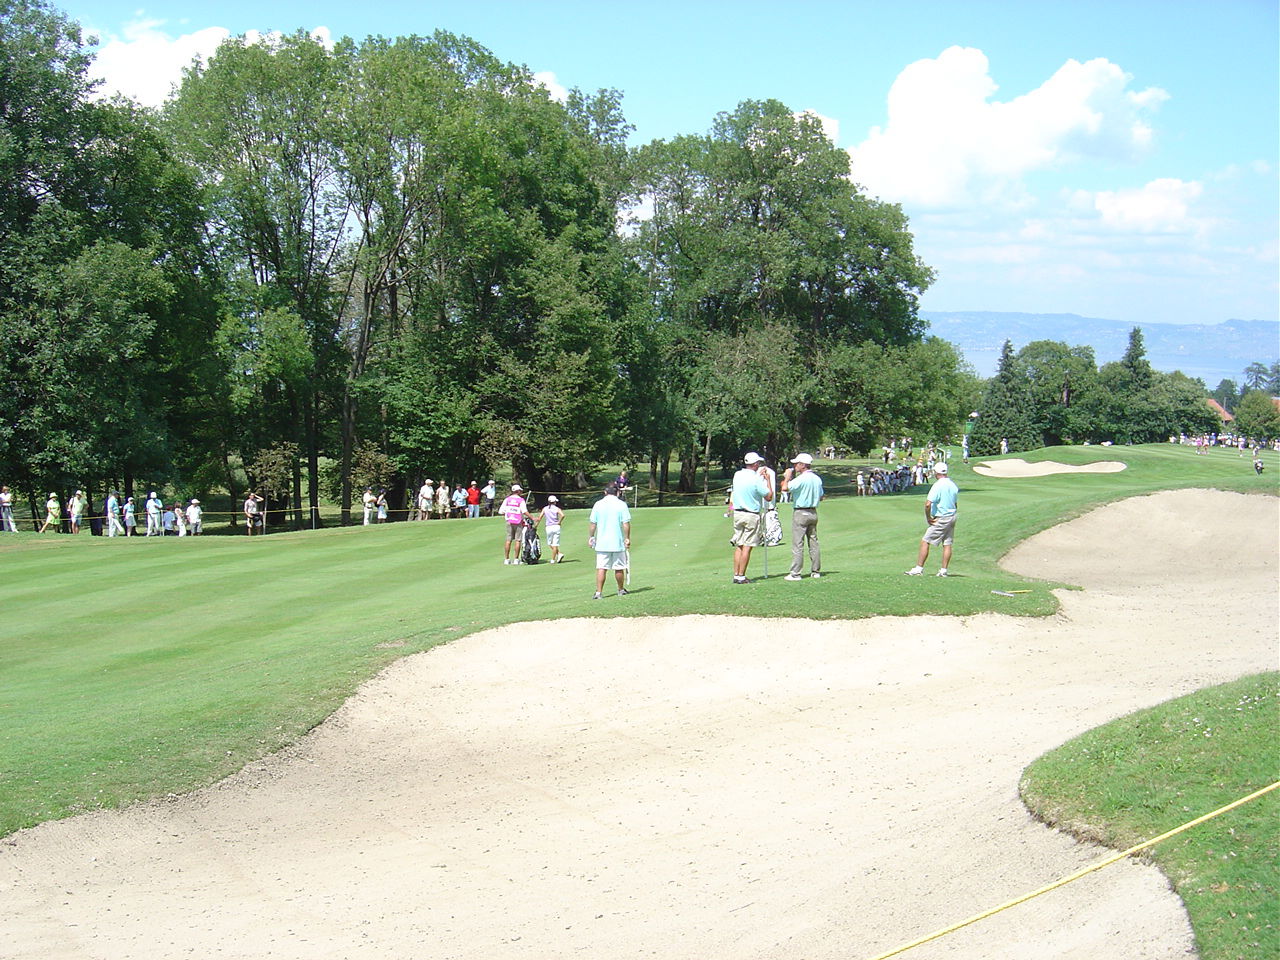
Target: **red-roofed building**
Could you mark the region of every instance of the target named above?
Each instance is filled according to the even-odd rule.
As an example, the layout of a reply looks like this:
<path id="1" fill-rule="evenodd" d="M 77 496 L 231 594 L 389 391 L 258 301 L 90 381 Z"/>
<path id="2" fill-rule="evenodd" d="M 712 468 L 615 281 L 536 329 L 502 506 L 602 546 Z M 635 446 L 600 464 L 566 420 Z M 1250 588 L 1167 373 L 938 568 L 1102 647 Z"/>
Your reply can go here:
<path id="1" fill-rule="evenodd" d="M 1209 408 L 1216 413 L 1224 424 L 1231 422 L 1236 418 L 1224 408 L 1219 402 L 1212 398 L 1208 398 L 1206 401 Z"/>

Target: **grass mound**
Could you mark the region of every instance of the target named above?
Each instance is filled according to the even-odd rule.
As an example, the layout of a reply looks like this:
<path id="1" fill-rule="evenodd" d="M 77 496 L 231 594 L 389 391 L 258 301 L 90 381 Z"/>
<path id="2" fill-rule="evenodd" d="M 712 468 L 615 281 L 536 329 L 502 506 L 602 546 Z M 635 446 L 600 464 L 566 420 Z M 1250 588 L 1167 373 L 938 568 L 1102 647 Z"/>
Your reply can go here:
<path id="1" fill-rule="evenodd" d="M 1036 817 L 1075 836 L 1123 850 L 1280 780 L 1280 700 L 1277 695 L 1280 673 L 1265 673 L 1207 689 L 1119 719 L 1091 731 L 1046 754 L 1027 769 L 1020 785 L 1021 798 Z M 1274 792 L 1153 847 L 1148 854 L 1169 879 L 1187 907 L 1202 960 L 1225 960 L 1280 956 L 1280 886 L 1275 865 L 1280 861 L 1280 795 Z"/>

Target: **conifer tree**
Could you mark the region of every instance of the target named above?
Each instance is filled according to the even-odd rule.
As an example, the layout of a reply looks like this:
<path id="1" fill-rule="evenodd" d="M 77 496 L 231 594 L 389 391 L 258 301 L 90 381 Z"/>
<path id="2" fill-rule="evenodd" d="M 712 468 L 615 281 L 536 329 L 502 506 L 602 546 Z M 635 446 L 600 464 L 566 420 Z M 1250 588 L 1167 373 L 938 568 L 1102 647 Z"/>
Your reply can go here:
<path id="1" fill-rule="evenodd" d="M 988 383 L 978 409 L 978 415 L 970 436 L 970 448 L 973 455 L 984 456 L 1000 453 L 1001 439 L 1007 440 L 1009 452 L 1025 451 L 1043 446 L 1043 438 L 1038 432 L 1034 422 L 1035 407 L 1028 380 L 1018 371 L 1010 341 L 1005 340 L 996 374 Z"/>

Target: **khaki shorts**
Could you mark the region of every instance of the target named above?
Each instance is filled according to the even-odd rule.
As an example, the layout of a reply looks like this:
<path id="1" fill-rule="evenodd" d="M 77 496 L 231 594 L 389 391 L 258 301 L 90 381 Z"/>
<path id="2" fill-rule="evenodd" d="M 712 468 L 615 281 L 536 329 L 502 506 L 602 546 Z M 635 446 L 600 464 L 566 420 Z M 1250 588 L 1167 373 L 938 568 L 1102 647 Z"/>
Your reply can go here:
<path id="1" fill-rule="evenodd" d="M 626 570 L 628 566 L 627 550 L 617 551 L 596 552 L 596 570 Z"/>
<path id="2" fill-rule="evenodd" d="M 952 545 L 953 541 L 953 535 L 956 519 L 956 514 L 952 514 L 946 517 L 937 519 L 928 528 L 923 538 L 923 542 L 930 544 Z"/>
<path id="3" fill-rule="evenodd" d="M 518 541 L 522 541 L 524 528 L 523 523 L 519 524 L 515 524 L 507 523 L 506 542 Z"/>
<path id="4" fill-rule="evenodd" d="M 733 534 L 730 542 L 735 546 L 758 547 L 762 541 L 762 526 L 761 515 L 744 511 L 736 510 L 733 513 Z"/>

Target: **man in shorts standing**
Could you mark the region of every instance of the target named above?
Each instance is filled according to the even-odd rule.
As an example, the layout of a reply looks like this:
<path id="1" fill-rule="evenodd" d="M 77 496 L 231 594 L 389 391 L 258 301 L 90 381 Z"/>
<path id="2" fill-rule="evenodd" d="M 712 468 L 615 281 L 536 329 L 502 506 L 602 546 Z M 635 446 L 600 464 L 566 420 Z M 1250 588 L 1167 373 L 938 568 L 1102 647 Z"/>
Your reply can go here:
<path id="1" fill-rule="evenodd" d="M 730 542 L 734 546 L 733 579 L 734 584 L 745 584 L 749 582 L 746 575 L 752 549 L 762 542 L 762 516 L 766 501 L 772 501 L 773 493 L 769 486 L 759 474 L 764 462 L 757 452 L 748 452 L 744 458 L 744 467 L 734 474 L 731 497 L 733 512 L 733 535 Z"/>
<path id="2" fill-rule="evenodd" d="M 941 577 L 948 576 L 952 553 L 953 535 L 957 512 L 958 486 L 949 478 L 947 462 L 941 461 L 935 465 L 936 479 L 926 498 L 925 516 L 928 526 L 921 543 L 916 566 L 907 571 L 906 575 L 917 576 L 922 574 L 932 544 L 942 544 L 943 552 L 942 566 L 937 575 Z"/>
<path id="3" fill-rule="evenodd" d="M 593 599 L 601 599 L 607 570 L 613 569 L 615 575 L 618 596 L 625 596 L 628 592 L 625 588 L 625 573 L 629 565 L 629 552 L 631 516 L 627 504 L 617 496 L 618 488 L 614 482 L 604 487 L 604 496 L 593 506 L 589 520 L 589 544 L 596 553 L 596 589 Z"/>
<path id="4" fill-rule="evenodd" d="M 523 491 L 520 484 L 514 482 L 511 487 L 511 493 L 500 506 L 500 512 L 505 519 L 506 533 L 504 552 L 504 565 L 520 564 L 523 544 L 524 519 L 532 516 L 522 495 Z M 513 543 L 515 547 L 515 558 L 510 557 Z"/>

